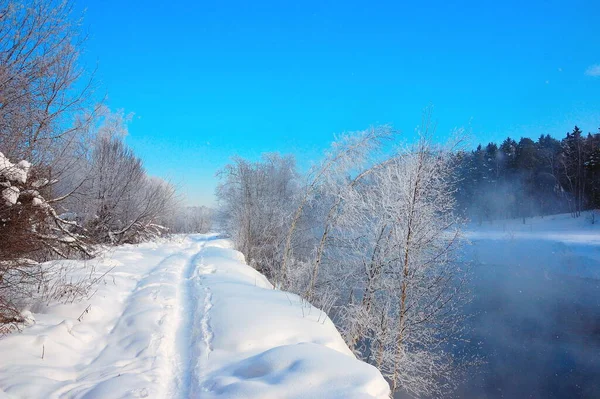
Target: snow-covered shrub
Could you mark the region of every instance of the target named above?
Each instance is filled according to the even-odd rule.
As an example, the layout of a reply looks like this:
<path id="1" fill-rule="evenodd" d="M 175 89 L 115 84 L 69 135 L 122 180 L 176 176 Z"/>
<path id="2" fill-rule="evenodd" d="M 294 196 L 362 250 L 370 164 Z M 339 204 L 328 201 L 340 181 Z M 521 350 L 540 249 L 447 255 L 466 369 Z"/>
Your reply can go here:
<path id="1" fill-rule="evenodd" d="M 0 325 L 13 325 L 20 321 L 19 310 L 24 301 L 32 298 L 32 293 L 38 291 L 42 285 L 46 284 L 48 275 L 40 267 L 38 262 L 58 256 L 64 258 L 76 255 L 91 256 L 91 251 L 82 235 L 78 233 L 79 227 L 75 222 L 61 218 L 54 209 L 52 201 L 46 200 L 46 195 L 49 191 L 50 180 L 42 177 L 47 172 L 40 168 L 32 167 L 26 160 L 14 164 L 0 152 L 0 184 L 3 200 L 0 204 Z"/>

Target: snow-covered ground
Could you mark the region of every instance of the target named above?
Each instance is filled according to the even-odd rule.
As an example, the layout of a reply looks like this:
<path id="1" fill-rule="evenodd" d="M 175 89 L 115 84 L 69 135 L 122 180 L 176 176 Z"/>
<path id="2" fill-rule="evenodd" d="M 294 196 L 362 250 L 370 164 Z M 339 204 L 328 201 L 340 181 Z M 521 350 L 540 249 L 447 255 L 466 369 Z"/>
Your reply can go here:
<path id="1" fill-rule="evenodd" d="M 232 249 L 230 242 L 215 235 L 194 235 L 135 246 L 123 246 L 94 261 L 96 275 L 106 274 L 93 297 L 80 303 L 39 306 L 31 309 L 32 324 L 20 332 L 0 339 L 0 398 L 295 398 L 384 398 L 389 396 L 389 386 L 375 368 L 354 358 L 328 317 L 296 296 L 274 289 L 264 276 L 245 264 L 243 255 Z M 69 261 L 76 267 L 84 268 L 81 262 Z"/>

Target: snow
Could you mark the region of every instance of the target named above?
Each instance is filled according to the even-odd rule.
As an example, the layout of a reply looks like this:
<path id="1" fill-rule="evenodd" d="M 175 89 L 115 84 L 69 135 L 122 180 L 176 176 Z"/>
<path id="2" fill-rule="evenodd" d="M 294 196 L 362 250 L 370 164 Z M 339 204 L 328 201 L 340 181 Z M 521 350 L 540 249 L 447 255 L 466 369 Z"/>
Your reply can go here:
<path id="1" fill-rule="evenodd" d="M 42 178 L 37 180 L 32 183 L 32 187 L 37 188 L 43 187 L 49 183 L 49 180 L 45 178 Z"/>
<path id="2" fill-rule="evenodd" d="M 45 205 L 46 203 L 39 197 L 34 197 L 32 200 L 32 204 L 33 206 L 37 206 L 41 207 Z"/>
<path id="3" fill-rule="evenodd" d="M 2 191 L 2 197 L 5 201 L 5 205 L 10 206 L 15 205 L 17 202 L 20 194 L 20 190 L 18 188 L 14 187 L 9 187 L 3 190 Z"/>
<path id="4" fill-rule="evenodd" d="M 232 249 L 229 241 L 211 234 L 184 236 L 133 246 L 122 246 L 90 262 L 68 261 L 69 266 L 87 274 L 93 265 L 95 276 L 105 275 L 94 296 L 79 303 L 34 306 L 30 309 L 33 322 L 21 332 L 0 339 L 0 397 L 87 398 L 301 398 L 389 398 L 389 387 L 378 370 L 354 357 L 327 315 L 293 295 L 275 289 L 264 276 L 245 264 L 243 255 Z"/>
<path id="5" fill-rule="evenodd" d="M 12 163 L 0 152 L 0 176 L 4 176 L 6 179 L 20 183 L 26 183 L 28 175 L 31 164 L 28 162 L 23 160 L 17 163 L 16 165 Z"/>
<path id="6" fill-rule="evenodd" d="M 0 151 L 0 180 L 5 180 L 1 182 L 1 186 L 7 188 L 1 190 L 0 194 L 6 206 L 11 206 L 17 203 L 20 193 L 19 188 L 12 186 L 11 183 L 26 183 L 31 165 L 29 162 L 23 160 L 15 164 L 11 163 Z"/>
<path id="7" fill-rule="evenodd" d="M 595 223 L 592 223 L 593 211 L 586 211 L 579 217 L 575 218 L 568 214 L 563 214 L 543 217 L 527 218 L 523 224 L 522 219 L 504 220 L 470 225 L 465 235 L 473 244 L 467 251 L 467 258 L 485 265 L 510 265 L 524 267 L 534 270 L 541 270 L 549 274 L 561 274 L 584 278 L 600 279 L 600 212 L 595 210 Z"/>

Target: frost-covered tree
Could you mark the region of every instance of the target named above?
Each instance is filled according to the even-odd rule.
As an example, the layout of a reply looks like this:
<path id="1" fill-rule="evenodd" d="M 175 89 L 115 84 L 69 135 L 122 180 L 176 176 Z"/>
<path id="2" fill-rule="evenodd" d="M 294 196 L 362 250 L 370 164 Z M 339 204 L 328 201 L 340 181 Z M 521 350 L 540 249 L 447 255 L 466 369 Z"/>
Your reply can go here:
<path id="1" fill-rule="evenodd" d="M 60 162 L 73 154 L 72 150 L 81 139 L 96 110 L 89 103 L 91 81 L 78 66 L 77 61 L 83 37 L 79 35 L 78 21 L 72 16 L 72 4 L 68 1 L 36 0 L 14 1 L 0 1 L 0 152 L 0 182 L 2 195 L 0 199 L 0 299 L 2 310 L 1 325 L 8 320 L 18 319 L 18 301 L 30 296 L 32 286 L 39 287 L 44 278 L 37 262 L 54 257 L 89 256 L 91 252 L 76 222 L 65 217 L 61 203 L 70 192 L 58 195 L 55 189 L 57 182 L 65 177 L 71 169 L 58 166 Z M 9 316 L 3 312 L 7 310 L 14 312 Z"/>
<path id="2" fill-rule="evenodd" d="M 214 210 L 205 206 L 189 206 L 185 207 L 179 207 L 174 213 L 171 225 L 171 231 L 175 233 L 207 233 L 213 228 Z"/>
<path id="3" fill-rule="evenodd" d="M 128 119 L 121 113 L 112 114 L 103 107 L 92 104 L 92 76 L 77 64 L 84 37 L 81 33 L 79 20 L 73 16 L 71 0 L 0 0 L 0 326 L 18 321 L 19 307 L 23 299 L 31 299 L 32 286 L 41 292 L 50 278 L 39 262 L 56 258 L 89 257 L 94 254 L 93 243 L 108 243 L 139 242 L 163 233 L 176 205 L 173 187 L 165 181 L 147 175 L 140 161 L 126 145 L 124 139 Z M 72 285 L 61 284 L 72 292 L 79 290 Z M 72 297 L 63 290 L 60 295 Z"/>
<path id="4" fill-rule="evenodd" d="M 118 113 L 108 115 L 92 143 L 88 167 L 80 196 L 79 207 L 74 205 L 73 208 L 86 227 L 90 236 L 97 242 L 116 244 L 114 243 L 138 242 L 161 234 L 164 229 L 165 219 L 174 205 L 174 189 L 166 181 L 146 175 L 142 162 L 124 142 L 127 131 L 126 127 L 127 119 Z"/>
<path id="5" fill-rule="evenodd" d="M 402 389 L 414 395 L 440 395 L 449 391 L 462 364 L 452 357 L 452 341 L 461 337 L 460 305 L 465 297 L 462 284 L 466 274 L 457 261 L 456 255 L 461 246 L 460 228 L 462 220 L 455 215 L 454 188 L 456 159 L 446 150 L 432 146 L 425 132 L 416 145 L 397 151 L 382 145 L 394 134 L 389 127 L 385 126 L 343 136 L 304 179 L 282 178 L 281 167 L 272 168 L 267 160 L 254 163 L 238 158 L 221 173 L 224 180 L 217 193 L 221 203 L 221 210 L 226 217 L 224 226 L 232 235 L 237 246 L 259 270 L 266 271 L 280 286 L 295 292 L 328 311 L 344 333 L 350 347 L 363 359 L 377 366 L 392 383 L 394 390 Z M 302 181 L 290 191 L 282 190 L 281 181 Z"/>
<path id="6" fill-rule="evenodd" d="M 417 145 L 402 150 L 393 160 L 374 172 L 367 182 L 356 189 L 352 201 L 348 201 L 349 212 L 359 227 L 350 227 L 346 230 L 353 233 L 354 250 L 359 260 L 349 263 L 356 265 L 349 304 L 342 306 L 342 323 L 348 343 L 361 357 L 378 367 L 391 382 L 394 390 L 401 389 L 413 395 L 438 396 L 448 392 L 454 384 L 461 365 L 452 353 L 452 341 L 461 338 L 462 322 L 460 306 L 466 298 L 464 287 L 466 272 L 456 258 L 461 245 L 461 220 L 454 213 L 454 179 L 450 154 L 431 145 L 426 137 L 421 137 Z"/>
<path id="7" fill-rule="evenodd" d="M 238 249 L 244 253 L 249 263 L 270 276 L 276 276 L 278 272 L 286 235 L 297 195 L 297 174 L 293 157 L 283 157 L 277 154 L 265 154 L 259 162 L 252 162 L 236 157 L 217 174 L 222 180 L 216 192 L 221 208 L 220 220 L 223 228 L 230 233 Z"/>
<path id="8" fill-rule="evenodd" d="M 378 160 L 376 155 L 384 142 L 390 140 L 394 133 L 389 126 L 384 125 L 370 128 L 362 131 L 347 133 L 340 136 L 333 142 L 330 148 L 326 153 L 323 160 L 310 170 L 300 191 L 297 203 L 288 226 L 278 280 L 281 284 L 293 290 L 301 290 L 301 282 L 290 280 L 288 269 L 293 267 L 292 274 L 297 275 L 303 275 L 299 269 L 308 267 L 310 269 L 305 293 L 308 299 L 314 299 L 313 295 L 330 230 L 335 223 L 343 200 L 342 193 L 348 186 L 353 186 L 369 173 Z M 303 253 L 294 247 L 294 242 L 300 242 L 305 248 L 306 239 L 297 239 L 300 222 L 304 218 L 312 219 L 311 225 L 318 233 L 315 253 Z M 317 215 L 309 215 L 310 211 Z"/>
<path id="9" fill-rule="evenodd" d="M 79 53 L 85 37 L 80 34 L 79 21 L 73 17 L 73 4 L 67 0 L 1 0 L 0 6 L 0 147 L 5 155 L 13 159 L 26 159 L 34 165 L 44 164 L 51 165 L 69 143 L 77 141 L 92 119 L 96 109 L 89 103 L 93 81 L 78 64 Z"/>

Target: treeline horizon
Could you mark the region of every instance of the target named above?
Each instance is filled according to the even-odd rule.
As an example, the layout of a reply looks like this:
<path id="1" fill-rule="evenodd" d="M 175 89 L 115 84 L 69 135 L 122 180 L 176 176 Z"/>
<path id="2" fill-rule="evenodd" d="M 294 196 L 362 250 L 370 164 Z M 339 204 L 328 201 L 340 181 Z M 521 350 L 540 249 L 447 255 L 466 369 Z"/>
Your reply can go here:
<path id="1" fill-rule="evenodd" d="M 457 165 L 458 183 L 456 188 L 457 212 L 462 215 L 478 223 L 500 219 L 523 218 L 561 213 L 570 213 L 575 217 L 579 217 L 582 211 L 600 208 L 600 127 L 597 133 L 590 132 L 586 135 L 577 125 L 560 140 L 544 133 L 536 140 L 522 136 L 518 142 L 510 137 L 504 139 L 501 143 L 491 142 L 484 146 L 480 144 L 474 151 L 457 151 L 454 158 Z"/>

